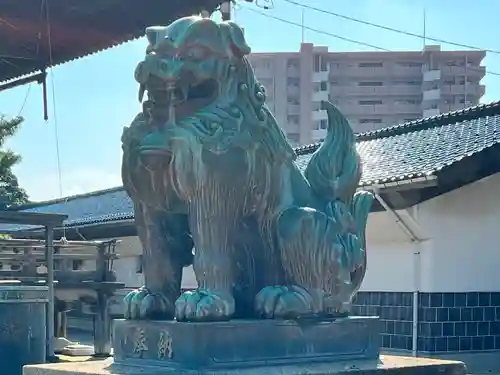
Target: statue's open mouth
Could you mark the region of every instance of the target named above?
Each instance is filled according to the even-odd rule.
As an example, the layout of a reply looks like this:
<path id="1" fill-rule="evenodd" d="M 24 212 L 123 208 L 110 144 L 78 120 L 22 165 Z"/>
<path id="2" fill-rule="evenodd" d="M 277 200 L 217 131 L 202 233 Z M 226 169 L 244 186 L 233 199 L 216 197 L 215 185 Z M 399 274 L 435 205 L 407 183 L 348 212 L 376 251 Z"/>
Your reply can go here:
<path id="1" fill-rule="evenodd" d="M 160 154 L 166 154 L 171 152 L 167 136 L 162 134 L 164 129 L 174 125 L 179 121 L 187 117 L 194 115 L 202 109 L 214 102 L 219 94 L 219 88 L 217 80 L 213 79 L 208 79 L 195 84 L 191 83 L 184 83 L 180 81 L 171 88 L 168 88 L 165 84 L 153 91 L 150 87 L 150 97 L 153 103 L 152 115 L 165 124 L 163 129 L 161 128 L 145 137 L 139 150 L 141 154 L 155 155 Z"/>

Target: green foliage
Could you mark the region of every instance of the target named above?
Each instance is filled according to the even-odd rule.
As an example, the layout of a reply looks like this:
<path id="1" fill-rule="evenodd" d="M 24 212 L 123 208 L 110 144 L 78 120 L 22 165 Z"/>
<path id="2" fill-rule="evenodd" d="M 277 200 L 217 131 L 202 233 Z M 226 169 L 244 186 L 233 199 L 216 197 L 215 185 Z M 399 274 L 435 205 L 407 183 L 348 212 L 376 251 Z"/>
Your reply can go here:
<path id="1" fill-rule="evenodd" d="M 21 157 L 10 150 L 3 150 L 5 142 L 9 137 L 13 136 L 20 127 L 23 121 L 23 118 L 18 116 L 12 119 L 8 119 L 4 116 L 0 116 L 0 209 L 4 209 L 12 205 L 22 204 L 28 202 L 28 197 L 25 191 L 20 187 L 17 179 L 12 170 L 13 167 L 21 161 Z"/>

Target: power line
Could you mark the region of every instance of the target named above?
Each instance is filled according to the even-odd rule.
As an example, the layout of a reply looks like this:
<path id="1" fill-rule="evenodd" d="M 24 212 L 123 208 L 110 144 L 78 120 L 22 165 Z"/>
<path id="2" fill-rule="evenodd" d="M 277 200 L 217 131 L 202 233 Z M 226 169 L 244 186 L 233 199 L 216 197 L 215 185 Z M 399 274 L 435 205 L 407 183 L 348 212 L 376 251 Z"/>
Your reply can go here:
<path id="1" fill-rule="evenodd" d="M 500 50 L 487 49 L 456 42 L 446 40 L 427 36 L 420 34 L 410 32 L 371 22 L 348 16 L 337 13 L 323 9 L 300 3 L 293 0 L 282 0 L 290 4 L 308 9 L 322 13 L 330 15 L 343 19 L 362 24 L 378 28 L 397 33 L 418 38 L 425 40 L 429 40 L 440 43 L 445 44 L 451 45 L 459 47 L 489 52 L 489 53 L 500 54 Z"/>
<path id="2" fill-rule="evenodd" d="M 264 17 L 270 18 L 281 22 L 287 24 L 298 27 L 318 33 L 324 35 L 349 42 L 355 44 L 364 46 L 387 52 L 393 52 L 392 50 L 379 46 L 369 43 L 349 38 L 322 30 L 306 26 L 299 23 L 288 20 L 247 7 L 242 7 L 243 10 L 247 10 L 260 15 Z M 500 76 L 500 73 L 485 70 L 485 73 L 496 76 Z M 483 70 L 473 67 L 467 67 L 468 70 L 481 72 Z M 290 0 L 283 0 L 286 1 L 292 1 Z"/>
<path id="3" fill-rule="evenodd" d="M 271 18 L 290 25 L 299 27 L 308 30 L 324 35 L 329 36 L 341 40 L 346 41 L 351 43 L 368 47 L 383 51 L 390 52 L 388 49 L 368 43 L 341 36 L 337 34 L 332 33 L 322 30 L 306 26 L 299 23 L 288 20 L 275 16 L 266 13 L 250 8 L 242 7 L 242 9 L 247 10 L 266 17 Z"/>

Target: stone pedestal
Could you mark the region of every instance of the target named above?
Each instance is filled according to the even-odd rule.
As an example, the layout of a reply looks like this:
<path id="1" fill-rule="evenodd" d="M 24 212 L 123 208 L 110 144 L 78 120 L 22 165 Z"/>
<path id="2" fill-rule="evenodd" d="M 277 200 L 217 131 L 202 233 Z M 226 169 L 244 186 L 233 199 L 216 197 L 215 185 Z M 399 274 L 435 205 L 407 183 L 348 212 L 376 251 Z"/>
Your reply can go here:
<path id="1" fill-rule="evenodd" d="M 378 317 L 350 317 L 327 321 L 321 321 L 304 319 L 299 321 L 259 320 L 200 323 L 180 323 L 173 321 L 139 321 L 115 320 L 113 342 L 115 364 L 125 366 L 155 366 L 190 370 L 241 369 L 251 367 L 289 365 L 320 363 L 330 363 L 346 360 L 376 361 L 379 356 L 380 334 L 380 323 Z"/>
<path id="2" fill-rule="evenodd" d="M 24 367 L 24 375 L 233 375 L 383 375 L 387 374 L 416 375 L 466 375 L 465 366 L 459 362 L 412 358 L 379 356 L 379 321 L 377 317 L 350 317 L 328 321 L 303 320 L 297 321 L 237 321 L 202 323 L 179 323 L 172 321 L 134 321 L 116 320 L 114 326 L 113 344 L 115 355 L 114 359 L 81 363 L 62 363 Z"/>

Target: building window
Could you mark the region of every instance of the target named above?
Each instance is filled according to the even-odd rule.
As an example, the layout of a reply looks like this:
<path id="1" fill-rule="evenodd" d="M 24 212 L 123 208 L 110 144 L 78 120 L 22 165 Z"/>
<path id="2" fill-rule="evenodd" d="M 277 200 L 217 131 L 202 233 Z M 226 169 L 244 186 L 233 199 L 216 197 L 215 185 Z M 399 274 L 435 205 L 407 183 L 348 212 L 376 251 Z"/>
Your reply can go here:
<path id="1" fill-rule="evenodd" d="M 363 68 L 372 68 L 383 67 L 383 63 L 381 62 L 362 62 L 358 64 L 358 67 Z"/>
<path id="2" fill-rule="evenodd" d="M 288 133 L 287 136 L 288 140 L 294 145 L 298 145 L 300 141 L 300 134 L 296 133 Z"/>
<path id="3" fill-rule="evenodd" d="M 320 55 L 314 55 L 313 62 L 313 68 L 314 72 L 319 72 L 320 70 Z"/>
<path id="4" fill-rule="evenodd" d="M 380 100 L 361 100 L 357 102 L 359 103 L 357 104 L 362 105 L 379 105 L 384 103 Z"/>
<path id="5" fill-rule="evenodd" d="M 81 270 L 83 267 L 83 260 L 73 260 L 72 263 L 72 269 L 75 270 Z"/>
<path id="6" fill-rule="evenodd" d="M 288 59 L 287 66 L 290 68 L 296 68 L 298 69 L 300 65 L 299 60 L 299 59 L 294 58 L 292 59 Z"/>
<path id="7" fill-rule="evenodd" d="M 395 81 L 394 84 L 398 86 L 418 86 L 422 84 L 422 82 L 421 81 L 413 80 L 409 80 L 407 81 Z"/>
<path id="8" fill-rule="evenodd" d="M 10 265 L 10 269 L 13 271 L 17 271 L 21 270 L 22 266 L 21 268 L 21 264 L 15 263 Z"/>
<path id="9" fill-rule="evenodd" d="M 419 104 L 419 101 L 418 101 L 414 99 L 401 99 L 399 100 L 395 100 L 394 102 L 395 104 L 412 105 Z"/>
<path id="10" fill-rule="evenodd" d="M 364 119 L 360 119 L 359 122 L 361 124 L 367 124 L 371 123 L 378 124 L 382 123 L 382 119 L 372 118 L 368 118 Z"/>
<path id="11" fill-rule="evenodd" d="M 326 91 L 328 89 L 328 85 L 327 82 L 322 81 L 320 84 L 320 90 L 322 91 Z"/>
<path id="12" fill-rule="evenodd" d="M 287 79 L 287 85 L 290 86 L 295 87 L 299 87 L 300 85 L 300 80 L 299 78 L 289 77 Z"/>
<path id="13" fill-rule="evenodd" d="M 143 272 L 143 255 L 141 254 L 136 256 L 136 263 L 135 267 L 137 275 L 138 274 L 142 274 Z"/>
<path id="14" fill-rule="evenodd" d="M 358 82 L 358 86 L 371 86 L 369 87 L 383 86 L 383 82 L 377 81 L 361 81 L 363 82 Z"/>
<path id="15" fill-rule="evenodd" d="M 320 120 L 319 128 L 323 130 L 327 129 L 328 125 L 328 121 L 326 120 Z"/>
<path id="16" fill-rule="evenodd" d="M 419 62 L 398 62 L 395 64 L 399 67 L 409 68 L 418 67 L 422 67 L 423 63 Z"/>
<path id="17" fill-rule="evenodd" d="M 263 70 L 264 69 L 270 69 L 272 66 L 272 61 L 269 59 L 263 59 L 261 62 Z"/>
<path id="18" fill-rule="evenodd" d="M 297 115 L 288 115 L 287 118 L 287 123 L 291 125 L 298 125 L 299 123 L 299 116 Z"/>

